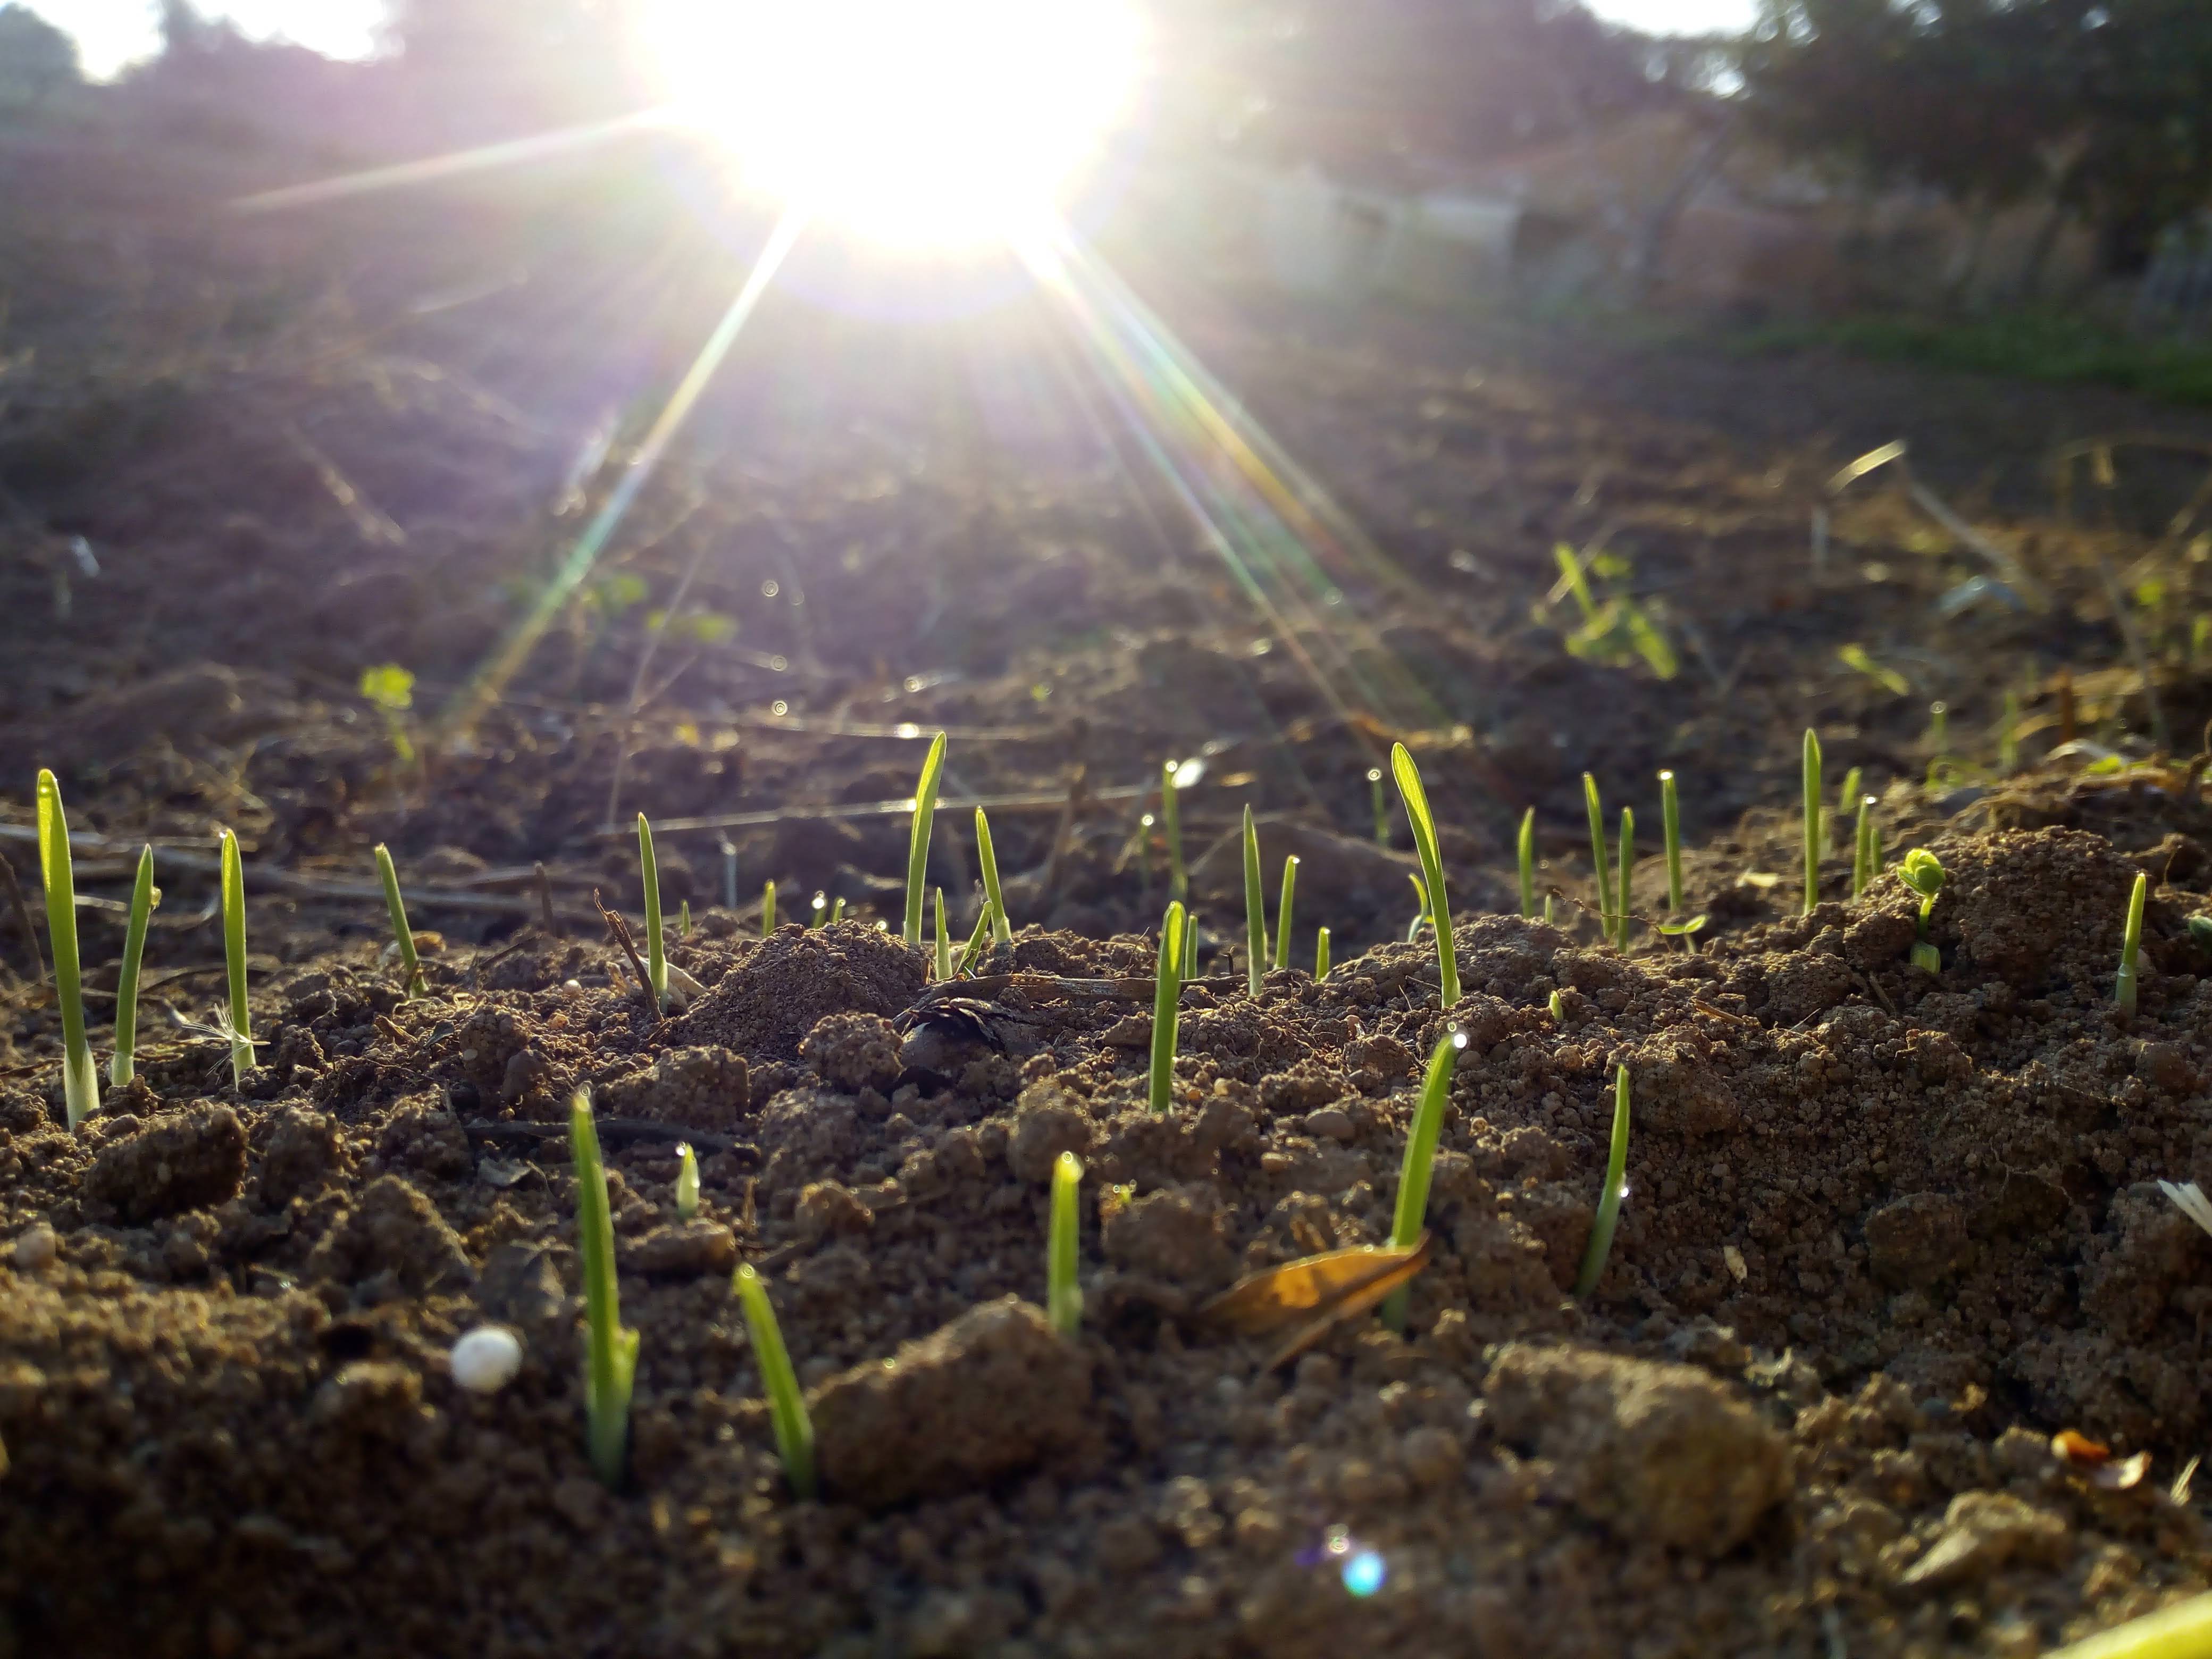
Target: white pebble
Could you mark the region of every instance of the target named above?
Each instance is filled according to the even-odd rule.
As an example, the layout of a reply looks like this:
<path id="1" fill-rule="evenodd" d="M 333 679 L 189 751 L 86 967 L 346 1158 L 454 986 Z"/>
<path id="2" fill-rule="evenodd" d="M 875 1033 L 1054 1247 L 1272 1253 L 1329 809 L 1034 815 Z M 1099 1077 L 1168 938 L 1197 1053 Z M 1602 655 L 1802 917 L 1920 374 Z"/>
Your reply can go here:
<path id="1" fill-rule="evenodd" d="M 58 1239 L 54 1230 L 44 1221 L 33 1224 L 17 1237 L 14 1253 L 15 1261 L 19 1271 L 36 1273 L 51 1265 L 58 1256 Z"/>
<path id="2" fill-rule="evenodd" d="M 523 1360 L 520 1344 L 514 1334 L 504 1328 L 485 1326 L 472 1330 L 460 1337 L 452 1348 L 449 1364 L 454 1381 L 468 1391 L 486 1394 L 496 1392 L 514 1379 Z"/>

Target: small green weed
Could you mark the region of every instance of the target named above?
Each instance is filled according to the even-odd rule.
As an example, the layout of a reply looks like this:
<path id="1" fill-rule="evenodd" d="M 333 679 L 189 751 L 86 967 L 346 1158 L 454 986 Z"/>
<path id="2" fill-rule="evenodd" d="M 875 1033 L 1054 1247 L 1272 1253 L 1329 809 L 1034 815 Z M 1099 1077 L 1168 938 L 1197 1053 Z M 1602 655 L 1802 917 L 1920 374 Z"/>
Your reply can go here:
<path id="1" fill-rule="evenodd" d="M 1922 896 L 1917 918 L 1917 937 L 1910 951 L 1911 964 L 1931 974 L 1941 974 L 1942 965 L 1940 952 L 1929 936 L 1929 926 L 1932 911 L 1947 875 L 1938 859 L 1924 848 L 1913 848 L 1906 854 L 1899 869 L 1899 878 L 1907 887 Z"/>
<path id="2" fill-rule="evenodd" d="M 1048 1316 L 1052 1327 L 1064 1338 L 1073 1339 L 1079 1331 L 1084 1298 L 1078 1282 L 1079 1243 L 1079 1194 L 1084 1167 L 1073 1152 L 1062 1152 L 1055 1161 L 1052 1177 L 1048 1254 Z"/>
<path id="3" fill-rule="evenodd" d="M 161 895 L 154 884 L 154 850 L 149 844 L 143 849 L 136 875 L 118 984 L 114 1052 L 111 1060 L 110 1081 L 118 1086 L 129 1083 L 134 1075 L 138 988 L 144 947 L 152 910 L 159 905 Z"/>
<path id="4" fill-rule="evenodd" d="M 817 1492 L 814 1436 L 811 1419 L 764 1283 L 750 1263 L 738 1267 L 733 1280 L 770 1408 L 772 1429 L 788 1483 L 796 1497 L 811 1501 Z"/>
<path id="5" fill-rule="evenodd" d="M 920 775 L 911 820 L 902 937 L 910 947 L 921 945 L 926 870 L 935 805 L 941 780 L 946 745 L 946 734 L 940 731 L 932 743 Z"/>
<path id="6" fill-rule="evenodd" d="M 46 917 L 64 1030 L 64 1089 L 67 1126 L 73 1131 L 100 1103 L 98 1079 L 85 1029 L 73 869 L 67 822 L 57 779 L 52 770 L 40 770 L 36 783 L 38 833 Z"/>
<path id="7" fill-rule="evenodd" d="M 1394 744 L 1390 767 L 1410 823 L 1424 872 L 1424 908 L 1433 920 L 1437 941 L 1442 1006 L 1448 1011 L 1460 1001 L 1460 984 L 1455 958 L 1455 946 L 1435 825 L 1419 769 L 1403 743 Z"/>
<path id="8" fill-rule="evenodd" d="M 2138 996 L 2138 963 L 2148 884 L 2147 874 L 2139 872 L 2135 878 L 2126 911 L 2121 959 L 2116 980 L 2115 1001 L 2124 1014 L 2132 1015 L 2136 1010 Z"/>
<path id="9" fill-rule="evenodd" d="M 374 849 L 402 972 L 405 994 L 411 998 L 425 995 L 427 988 L 392 859 L 386 846 L 380 842 Z"/>
<path id="10" fill-rule="evenodd" d="M 1624 1064 L 1616 1067 L 1615 1104 L 1604 1185 L 1575 1289 L 1577 1300 L 1588 1298 L 1601 1279 L 1617 1228 L 1620 1207 L 1627 1192 L 1625 1171 L 1630 1135 L 1631 1087 L 1628 1070 Z"/>
<path id="11" fill-rule="evenodd" d="M 1173 1067 L 1176 1048 L 1176 1031 L 1186 939 L 1186 913 L 1180 901 L 1171 901 L 1164 913 L 1157 964 L 1154 1019 L 1148 1081 L 1150 1110 L 1161 1115 L 1170 1110 L 1173 1097 Z"/>
<path id="12" fill-rule="evenodd" d="M 1408 1132 L 1390 1241 L 1395 1249 L 1407 1249 L 1418 1243 L 1424 1227 L 1435 1161 L 1456 1060 L 1468 1041 L 1463 1030 L 1453 1030 L 1433 1048 Z M 1409 1291 L 1402 1286 L 1383 1302 L 1382 1317 L 1390 1329 L 1403 1332 Z"/>
<path id="13" fill-rule="evenodd" d="M 588 1093 L 579 1090 L 571 1102 L 570 1137 L 576 1188 L 580 1251 L 586 1300 L 586 1395 L 588 1455 L 595 1474 L 610 1489 L 621 1485 L 626 1456 L 630 1404 L 640 1343 L 639 1333 L 621 1326 L 615 1260 L 615 1243 L 605 1173 Z"/>

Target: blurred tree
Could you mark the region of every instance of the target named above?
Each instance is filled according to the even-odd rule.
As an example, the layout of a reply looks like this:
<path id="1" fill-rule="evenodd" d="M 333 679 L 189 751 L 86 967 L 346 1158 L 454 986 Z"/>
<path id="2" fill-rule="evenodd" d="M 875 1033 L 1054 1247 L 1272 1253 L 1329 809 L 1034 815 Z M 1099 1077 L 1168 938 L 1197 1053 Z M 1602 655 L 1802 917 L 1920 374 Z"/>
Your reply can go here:
<path id="1" fill-rule="evenodd" d="M 605 117 L 633 110 L 642 102 L 624 7 L 606 0 L 393 0 L 388 41 L 398 51 L 400 70 L 447 110 L 449 121 L 464 110 L 473 111 L 473 125 L 485 134 Z"/>
<path id="2" fill-rule="evenodd" d="M 82 78 L 76 49 L 71 39 L 27 7 L 14 3 L 0 5 L 0 113 L 36 107 L 61 88 L 79 83 Z"/>

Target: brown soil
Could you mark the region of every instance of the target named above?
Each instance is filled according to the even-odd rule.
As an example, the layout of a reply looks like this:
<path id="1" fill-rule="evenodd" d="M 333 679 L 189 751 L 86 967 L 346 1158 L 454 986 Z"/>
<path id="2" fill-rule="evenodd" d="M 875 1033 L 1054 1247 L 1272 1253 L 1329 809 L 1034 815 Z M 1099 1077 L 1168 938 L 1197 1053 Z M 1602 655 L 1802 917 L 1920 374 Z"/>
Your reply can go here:
<path id="1" fill-rule="evenodd" d="M 726 293 L 739 258 L 679 211 L 682 188 L 611 167 L 288 219 L 218 221 L 212 204 L 277 172 L 267 157 L 73 134 L 0 146 L 0 772 L 19 829 L 38 764 L 60 772 L 77 828 L 157 839 L 165 901 L 149 950 L 142 1077 L 76 1133 L 60 1127 L 59 1016 L 12 916 L 0 928 L 0 1655 L 2027 1655 L 2206 1586 L 2212 1535 L 2172 1481 L 2203 1444 L 2212 1246 L 2157 1190 L 2158 1180 L 2212 1182 L 2212 957 L 2186 921 L 2212 884 L 2212 811 L 2197 769 L 2147 757 L 2100 563 L 2165 586 L 2136 616 L 2176 732 L 2212 711 L 2187 618 L 2203 604 L 2204 542 L 2168 532 L 2196 480 L 2122 450 L 2117 481 L 2061 513 L 2037 471 L 2050 443 L 2184 422 L 2118 401 L 1829 362 L 1747 363 L 1490 319 L 1295 309 L 1117 251 L 1224 380 L 1351 511 L 1411 587 L 1376 564 L 1331 568 L 1340 591 L 1287 632 L 1255 612 L 1140 464 L 1051 389 L 1067 337 L 1042 302 L 1008 301 L 932 330 L 786 298 L 739 344 L 693 445 L 643 496 L 605 568 L 643 584 L 570 614 L 463 738 L 403 765 L 355 686 L 365 667 L 397 661 L 428 706 L 461 684 L 580 521 L 560 501 L 581 434 L 661 382 Z M 965 1020 L 902 1020 L 925 992 L 921 958 L 877 931 L 896 907 L 905 821 L 782 816 L 896 799 L 921 750 L 905 726 L 954 733 L 947 794 L 1036 794 L 994 815 L 1018 938 L 984 968 L 1012 975 Z M 1240 1272 L 1387 1233 L 1421 1058 L 1449 1027 L 1467 1032 L 1402 1338 L 1367 1320 L 1336 1331 L 1281 1375 L 1197 1314 Z M 629 1479 L 610 1492 L 592 1478 L 583 1435 L 574 1186 L 556 1132 L 574 1089 L 604 1113 L 625 1320 L 642 1333 Z M 1174 1111 L 1144 1109 L 1149 1003 L 1054 981 L 1147 975 L 1164 895 L 1158 849 L 1134 834 L 1162 757 L 1205 751 L 1183 805 L 1209 967 L 1185 998 Z M 1593 770 L 1656 848 L 1656 768 L 1681 775 L 1692 905 L 1710 915 L 1692 955 L 1639 927 L 1626 957 L 1597 943 L 1579 775 Z M 1917 899 L 1889 874 L 1850 899 L 1845 836 L 1796 915 L 1798 733 L 1821 730 L 1831 792 L 1849 766 L 1880 796 L 1891 858 L 1923 844 L 1949 882 L 1930 919 L 1942 968 L 1911 967 Z M 681 1014 L 653 1017 L 584 900 L 636 913 L 623 818 L 763 815 L 732 829 L 741 908 L 714 828 L 663 834 L 667 905 L 699 924 L 672 958 L 704 988 Z M 1373 842 L 1365 773 L 1389 737 L 1419 753 L 1445 828 L 1461 1002 L 1440 1008 L 1433 950 L 1405 943 L 1413 861 Z M 1679 646 L 1681 672 L 1581 659 L 1533 617 L 1559 541 L 1604 542 Z M 1837 506 L 1826 565 L 1807 553 L 1809 511 L 1836 465 L 1903 431 L 1919 477 L 2020 559 L 2050 608 L 1943 617 L 1936 597 L 1987 567 L 1890 481 L 1869 480 Z M 1272 972 L 1256 1000 L 1231 972 L 1242 878 L 1226 831 L 1250 801 L 1271 862 L 1303 858 L 1293 962 L 1331 927 L 1338 965 Z M 767 1277 L 814 1412 L 823 1492 L 787 1490 L 730 1288 L 742 1259 Z M 237 1087 L 204 1021 L 220 986 L 213 827 L 240 831 L 251 871 L 254 1030 L 262 1062 Z M 1062 1341 L 1042 1303 L 1048 1178 L 1061 1151 L 1085 1164 L 1083 1335 Z M 443 896 L 419 904 L 429 994 L 404 1000 L 374 897 L 331 896 L 387 841 L 409 881 Z M 1571 1299 L 1600 1182 L 1615 1065 L 1635 1080 L 1630 1200 L 1595 1295 Z M 735 639 L 664 643 L 629 708 L 649 611 L 704 549 L 688 603 L 735 619 Z M 447 1352 L 484 1322 L 522 1338 L 521 1374 L 502 1393 L 462 1393 Z M 1509 846 L 1534 803 L 1559 924 L 1516 908 Z M 758 884 L 828 891 L 851 919 L 758 937 Z M 2149 1477 L 2111 1491 L 2052 1454 L 2053 1433 L 2150 1453 Z M 2140 1009 L 2111 1006 L 2125 896 L 2152 881 Z M 975 914 L 966 814 L 940 813 L 933 878 Z M 119 912 L 84 912 L 97 1043 L 120 945 Z M 2055 755 L 2065 668 L 2075 719 L 2130 759 Z M 1953 766 L 1936 787 L 1923 732 L 1931 697 L 1951 703 Z M 703 1154 L 699 1219 L 678 1220 L 674 1136 Z M 2004 694 L 2023 701 L 2022 769 L 1996 775 Z M 113 900 L 127 863 L 82 855 L 82 890 Z M 1838 664 L 1843 644 L 1905 674 L 1908 695 Z M 103 564 L 57 605 L 72 535 Z M 1342 1569 L 1370 1549 L 1386 1570 L 1356 1596 Z M 1660 908 L 1657 860 L 1638 869 L 1640 915 Z"/>

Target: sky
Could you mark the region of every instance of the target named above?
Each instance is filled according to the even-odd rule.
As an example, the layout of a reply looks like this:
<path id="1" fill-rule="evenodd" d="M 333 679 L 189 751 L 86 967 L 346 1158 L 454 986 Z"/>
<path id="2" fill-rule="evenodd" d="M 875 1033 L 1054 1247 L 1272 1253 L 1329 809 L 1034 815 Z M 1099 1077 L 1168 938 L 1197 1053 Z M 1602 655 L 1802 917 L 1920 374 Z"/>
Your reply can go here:
<path id="1" fill-rule="evenodd" d="M 258 38 L 283 37 L 334 56 L 364 56 L 372 47 L 384 0 L 210 0 L 200 9 L 210 15 L 231 17 L 246 33 Z M 158 46 L 156 0 L 23 0 L 33 9 L 76 37 L 88 74 L 104 78 Z M 1651 33 L 1698 33 L 1747 27 L 1756 13 L 1756 0 L 1588 0 L 1598 15 Z"/>

